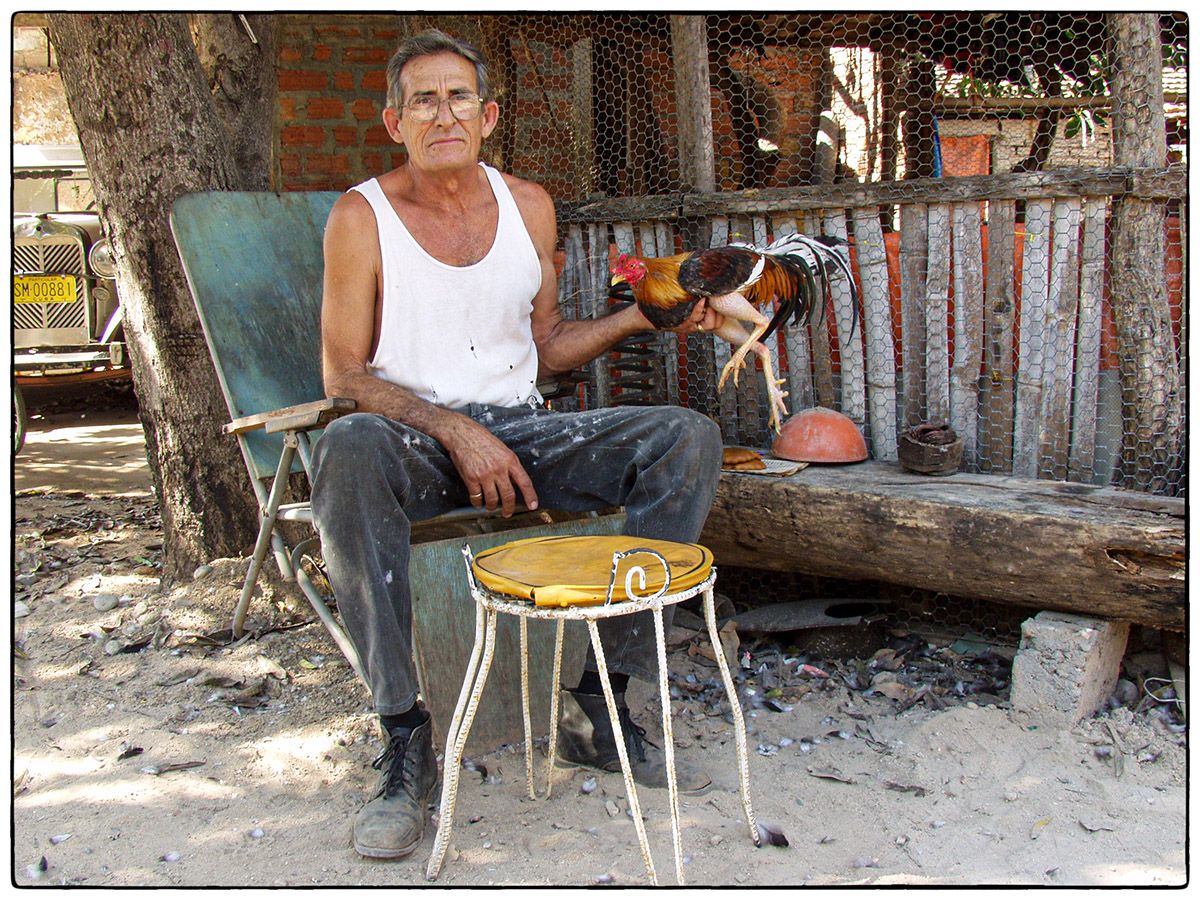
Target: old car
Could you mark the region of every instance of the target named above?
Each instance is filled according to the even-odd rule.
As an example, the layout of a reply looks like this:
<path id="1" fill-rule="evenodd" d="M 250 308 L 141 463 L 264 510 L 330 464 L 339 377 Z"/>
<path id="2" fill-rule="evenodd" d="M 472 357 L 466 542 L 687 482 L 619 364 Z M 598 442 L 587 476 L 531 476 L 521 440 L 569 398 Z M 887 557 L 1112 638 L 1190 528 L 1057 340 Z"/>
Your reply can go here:
<path id="1" fill-rule="evenodd" d="M 13 191 L 13 266 L 12 321 L 14 384 L 14 449 L 19 450 L 24 437 L 25 422 L 20 388 L 34 385 L 78 383 L 130 378 L 112 248 L 104 236 L 79 148 L 54 146 L 14 146 Z"/>

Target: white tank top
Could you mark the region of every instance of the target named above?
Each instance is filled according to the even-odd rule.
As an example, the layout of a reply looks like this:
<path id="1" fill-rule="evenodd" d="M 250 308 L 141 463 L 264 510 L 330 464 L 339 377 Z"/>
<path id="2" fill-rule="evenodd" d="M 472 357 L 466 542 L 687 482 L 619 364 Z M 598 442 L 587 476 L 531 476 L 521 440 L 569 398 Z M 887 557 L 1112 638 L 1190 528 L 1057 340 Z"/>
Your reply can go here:
<path id="1" fill-rule="evenodd" d="M 542 402 L 536 387 L 538 359 L 531 328 L 532 299 L 541 287 L 541 263 L 510 190 L 497 170 L 482 164 L 500 209 L 494 243 L 484 258 L 470 266 L 451 266 L 432 257 L 414 240 L 375 178 L 354 187 L 370 202 L 377 222 L 383 269 L 383 305 L 378 346 L 369 366 L 374 375 L 405 388 L 427 401 L 452 409 L 474 403 L 511 407 Z"/>

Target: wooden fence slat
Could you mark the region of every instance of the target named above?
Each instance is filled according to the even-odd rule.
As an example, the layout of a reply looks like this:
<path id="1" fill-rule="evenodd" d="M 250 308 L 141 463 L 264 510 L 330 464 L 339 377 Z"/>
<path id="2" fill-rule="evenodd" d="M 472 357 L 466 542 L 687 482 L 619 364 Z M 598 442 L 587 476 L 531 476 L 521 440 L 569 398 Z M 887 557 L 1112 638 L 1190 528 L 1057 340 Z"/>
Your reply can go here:
<path id="1" fill-rule="evenodd" d="M 1017 373 L 1016 406 L 1014 424 L 1014 451 L 1013 474 L 1036 478 L 1038 470 L 1038 442 L 1040 430 L 1040 416 L 1045 374 L 1045 355 L 1050 257 L 1050 240 L 1052 205 L 1050 200 L 1032 200 L 1027 202 L 1025 213 L 1025 233 Z"/>
<path id="2" fill-rule="evenodd" d="M 656 257 L 662 255 L 659 251 L 657 245 L 657 235 L 653 223 L 648 221 L 637 223 L 637 231 L 641 244 L 641 250 L 640 255 L 647 257 Z"/>
<path id="3" fill-rule="evenodd" d="M 1076 363 L 1071 442 L 1068 476 L 1071 480 L 1088 481 L 1094 477 L 1099 396 L 1099 377 L 1102 331 L 1102 300 L 1105 258 L 1105 230 L 1107 202 L 1104 198 L 1089 198 L 1084 201 L 1082 212 L 1082 242 L 1079 284 L 1079 307 L 1076 340 Z"/>
<path id="4" fill-rule="evenodd" d="M 949 302 L 951 246 L 951 207 L 947 204 L 933 204 L 928 207 L 928 250 L 926 276 L 925 318 L 926 332 L 925 354 L 926 368 L 926 419 L 949 422 L 950 406 L 949 373 Z"/>
<path id="5" fill-rule="evenodd" d="M 1015 317 L 1015 201 L 998 200 L 988 202 L 988 266 L 985 290 L 985 347 L 984 415 L 980 424 L 981 470 L 1008 474 L 1012 471 L 1012 429 L 1014 414 L 1014 374 L 1013 337 Z"/>
<path id="6" fill-rule="evenodd" d="M 657 240 L 658 251 L 660 255 L 667 256 L 676 253 L 674 239 L 674 228 L 672 224 L 665 221 L 659 220 L 654 223 L 654 228 Z"/>
<path id="7" fill-rule="evenodd" d="M 667 403 L 676 405 L 680 403 L 679 373 L 680 369 L 680 344 L 679 335 L 668 330 L 656 333 L 655 340 L 659 352 L 654 362 L 659 367 Z M 644 256 L 666 256 L 674 253 L 673 230 L 669 222 L 640 222 L 638 229 Z"/>
<path id="8" fill-rule="evenodd" d="M 773 340 L 782 340 L 787 354 L 788 365 L 787 369 L 788 397 L 786 401 L 790 413 L 794 414 L 804 409 L 811 408 L 814 404 L 812 374 L 812 361 L 808 330 L 802 325 L 786 325 L 778 330 L 782 335 Z M 797 232 L 795 218 L 791 216 L 777 216 L 772 219 L 772 227 L 776 238 Z"/>
<path id="9" fill-rule="evenodd" d="M 895 353 L 893 339 L 893 326 L 885 247 L 878 208 L 860 208 L 853 211 L 856 256 L 860 278 L 862 305 L 861 327 L 866 338 L 866 382 L 868 418 L 872 454 L 874 458 L 893 461 L 897 459 L 896 394 Z"/>
<path id="10" fill-rule="evenodd" d="M 719 393 L 716 389 L 716 381 L 731 357 L 731 348 L 727 342 L 716 336 L 708 340 L 712 346 L 715 371 L 713 383 L 707 388 L 716 398 L 719 410 L 719 420 L 725 440 L 729 442 L 737 442 L 737 400 L 733 389 L 729 387 Z M 735 239 L 732 233 L 736 226 L 725 216 L 712 217 L 710 247 L 724 246 Z"/>
<path id="11" fill-rule="evenodd" d="M 1188 301 L 1181 302 L 1181 312 L 1179 350 L 1180 369 L 1179 392 L 1179 420 L 1186 430 L 1188 419 Z M 1188 283 L 1188 203 L 1180 203 L 1179 209 L 1181 252 L 1181 266 L 1182 284 L 1185 290 Z"/>
<path id="12" fill-rule="evenodd" d="M 866 399 L 862 333 L 861 325 L 855 324 L 856 318 L 850 286 L 845 279 L 833 266 L 828 264 L 830 294 L 833 302 L 841 367 L 841 411 L 861 427 L 866 423 Z M 846 240 L 848 236 L 844 209 L 827 211 L 824 217 L 824 233 Z M 848 252 L 837 250 L 846 257 L 849 265 Z"/>
<path id="13" fill-rule="evenodd" d="M 633 225 L 628 222 L 621 222 L 612 224 L 613 238 L 619 253 L 636 254 L 636 248 Z"/>
<path id="14" fill-rule="evenodd" d="M 715 216 L 710 219 L 710 228 L 711 234 L 710 247 L 715 247 L 724 246 L 729 243 L 730 239 L 729 234 L 730 225 L 728 217 L 723 216 Z"/>
<path id="15" fill-rule="evenodd" d="M 979 384 L 983 353 L 983 259 L 980 204 L 975 201 L 953 206 L 954 282 L 954 357 L 950 386 L 950 424 L 963 442 L 963 457 L 968 469 L 978 468 L 977 426 L 979 409 Z"/>
<path id="16" fill-rule="evenodd" d="M 736 384 L 732 373 L 724 391 L 732 395 L 736 404 L 736 419 L 735 440 L 739 443 L 759 444 L 764 436 L 761 419 L 764 415 L 760 403 L 761 378 L 757 372 L 757 355 L 748 354 L 744 368 L 738 373 Z M 754 243 L 756 238 L 756 219 L 746 214 L 740 214 L 730 218 L 730 242 Z M 726 351 L 731 356 L 732 347 L 726 347 Z M 746 322 L 746 328 L 752 327 Z"/>
<path id="17" fill-rule="evenodd" d="M 588 244 L 586 254 L 582 254 L 580 260 L 582 283 L 588 287 L 581 300 L 580 309 L 581 317 L 595 319 L 606 314 L 607 296 L 609 230 L 607 223 L 594 223 L 587 226 Z M 602 354 L 590 363 L 594 395 L 591 399 L 592 408 L 601 408 L 611 405 L 612 399 L 611 382 L 607 354 Z"/>
<path id="18" fill-rule="evenodd" d="M 816 311 L 809 326 L 814 375 L 814 405 L 837 409 L 839 405 L 834 388 L 832 357 L 827 319 L 830 314 L 827 304 L 823 304 L 821 309 Z M 818 212 L 810 211 L 804 215 L 801 232 L 811 235 L 818 235 L 821 231 L 820 216 Z"/>
<path id="19" fill-rule="evenodd" d="M 1077 197 L 1054 201 L 1052 227 L 1051 272 L 1046 309 L 1045 372 L 1039 428 L 1039 476 L 1065 478 L 1068 466 L 1070 434 L 1071 389 L 1075 364 L 1076 317 L 1079 299 L 1079 244 L 1081 203 Z"/>
<path id="20" fill-rule="evenodd" d="M 901 274 L 901 328 L 903 383 L 903 430 L 920 423 L 924 416 L 925 403 L 926 283 L 928 211 L 925 203 L 901 206 L 900 266 Z"/>
<path id="21" fill-rule="evenodd" d="M 580 319 L 579 305 L 581 300 L 580 279 L 580 263 L 583 252 L 583 241 L 580 226 L 570 225 L 563 242 L 564 256 L 564 267 L 558 284 L 559 296 L 559 305 L 565 319 Z"/>
<path id="22" fill-rule="evenodd" d="M 767 219 L 763 216 L 753 216 L 751 222 L 751 227 L 752 241 L 756 246 L 763 247 L 767 246 L 768 240 Z"/>
<path id="23" fill-rule="evenodd" d="M 589 295 L 587 314 L 595 318 L 603 314 L 606 303 L 608 276 L 609 227 L 607 223 L 588 225 L 588 253 L 587 258 Z"/>
<path id="24" fill-rule="evenodd" d="M 753 238 L 756 246 L 765 247 L 770 243 L 767 218 L 763 216 L 755 216 L 752 221 Z M 768 350 L 773 371 L 777 379 L 784 377 L 781 368 L 778 338 L 777 332 L 767 339 L 765 345 Z M 769 413 L 768 407 L 769 399 L 764 391 L 763 396 L 763 413 L 765 426 L 765 418 Z M 774 314 L 774 305 L 768 308 L 762 308 L 760 311 L 769 318 Z M 792 407 L 788 406 L 789 413 Z"/>

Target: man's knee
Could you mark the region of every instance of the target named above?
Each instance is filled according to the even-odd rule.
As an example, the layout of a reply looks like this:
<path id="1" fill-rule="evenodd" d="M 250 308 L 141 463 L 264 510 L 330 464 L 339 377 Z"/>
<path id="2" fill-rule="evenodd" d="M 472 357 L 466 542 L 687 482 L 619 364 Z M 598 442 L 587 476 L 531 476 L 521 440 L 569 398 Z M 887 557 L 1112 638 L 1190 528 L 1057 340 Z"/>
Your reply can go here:
<path id="1" fill-rule="evenodd" d="M 317 442 L 313 452 L 314 478 L 316 482 L 344 481 L 352 486 L 378 462 L 386 458 L 395 439 L 387 420 L 375 414 L 355 413 L 335 419 L 327 426 Z"/>
<path id="2" fill-rule="evenodd" d="M 686 447 L 704 463 L 719 466 L 723 441 L 719 426 L 710 418 L 694 410 L 681 407 L 664 407 L 659 410 L 662 418 L 662 426 L 666 433 L 675 437 L 675 445 Z"/>

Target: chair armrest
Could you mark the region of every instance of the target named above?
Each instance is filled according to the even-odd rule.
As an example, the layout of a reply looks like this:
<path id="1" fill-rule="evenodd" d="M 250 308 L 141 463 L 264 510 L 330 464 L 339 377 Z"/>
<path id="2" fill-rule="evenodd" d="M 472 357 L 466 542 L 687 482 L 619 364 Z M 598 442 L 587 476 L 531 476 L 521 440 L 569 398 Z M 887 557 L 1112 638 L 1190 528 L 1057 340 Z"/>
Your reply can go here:
<path id="1" fill-rule="evenodd" d="M 346 398 L 327 398 L 320 400 L 236 419 L 222 427 L 225 433 L 234 435 L 259 429 L 272 433 L 293 430 L 307 430 L 323 427 L 335 418 L 352 411 L 356 408 L 356 401 Z"/>

